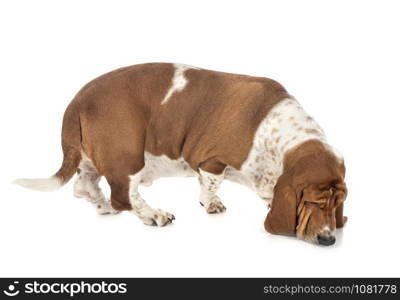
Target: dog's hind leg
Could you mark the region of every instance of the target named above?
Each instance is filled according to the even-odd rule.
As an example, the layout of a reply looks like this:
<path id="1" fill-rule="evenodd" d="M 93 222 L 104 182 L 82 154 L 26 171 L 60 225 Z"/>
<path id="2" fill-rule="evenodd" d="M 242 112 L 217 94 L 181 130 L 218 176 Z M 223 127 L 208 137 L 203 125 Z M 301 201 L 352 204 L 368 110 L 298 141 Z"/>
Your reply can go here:
<path id="1" fill-rule="evenodd" d="M 111 202 L 107 200 L 99 186 L 99 182 L 101 178 L 92 162 L 86 157 L 83 158 L 78 168 L 77 174 L 74 185 L 74 193 L 75 197 L 81 198 L 85 198 L 94 205 L 96 209 L 99 214 L 114 214 L 119 212 L 111 207 Z"/>
<path id="2" fill-rule="evenodd" d="M 161 226 L 171 223 L 174 218 L 172 214 L 156 209 L 151 208 L 143 199 L 138 191 L 138 186 L 140 182 L 143 169 L 145 166 L 145 148 L 148 111 L 143 109 L 143 105 L 134 105 L 134 99 L 118 98 L 109 99 L 112 103 L 118 103 L 122 106 L 107 104 L 107 109 L 100 109 L 91 111 L 81 115 L 83 136 L 82 140 L 88 155 L 95 164 L 100 174 L 104 175 L 111 189 L 111 202 L 112 208 L 118 211 L 130 211 L 139 217 L 145 224 Z M 130 102 L 133 106 L 125 106 Z"/>
<path id="3" fill-rule="evenodd" d="M 144 167 L 144 154 L 135 154 L 136 151 L 130 151 L 123 154 L 115 155 L 119 158 L 112 161 L 108 160 L 111 166 L 107 167 L 106 176 L 111 188 L 111 202 L 114 209 L 119 210 L 127 210 L 133 213 L 141 219 L 143 223 L 147 225 L 164 226 L 170 223 L 175 219 L 173 215 L 160 209 L 155 209 L 149 206 L 141 196 L 139 193 L 138 188 L 141 180 Z"/>

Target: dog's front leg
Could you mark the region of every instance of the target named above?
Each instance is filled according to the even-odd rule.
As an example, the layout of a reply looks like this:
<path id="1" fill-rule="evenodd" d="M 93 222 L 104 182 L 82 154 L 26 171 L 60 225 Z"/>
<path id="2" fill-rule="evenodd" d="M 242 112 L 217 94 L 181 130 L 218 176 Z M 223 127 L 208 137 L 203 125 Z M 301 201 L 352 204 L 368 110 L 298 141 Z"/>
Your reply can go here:
<path id="1" fill-rule="evenodd" d="M 207 213 L 220 213 L 225 211 L 226 209 L 222 202 L 220 200 L 216 193 L 224 177 L 224 171 L 220 174 L 215 174 L 199 169 L 199 180 L 201 189 L 200 196 L 200 204 L 205 208 Z"/>

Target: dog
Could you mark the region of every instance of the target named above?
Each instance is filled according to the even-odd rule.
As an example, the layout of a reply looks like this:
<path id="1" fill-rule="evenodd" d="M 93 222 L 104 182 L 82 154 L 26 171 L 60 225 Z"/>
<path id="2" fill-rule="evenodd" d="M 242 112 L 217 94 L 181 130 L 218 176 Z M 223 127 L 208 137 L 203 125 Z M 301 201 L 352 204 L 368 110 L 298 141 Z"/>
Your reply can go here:
<path id="1" fill-rule="evenodd" d="M 272 79 L 212 71 L 181 64 L 161 63 L 148 63 L 121 68 L 96 78 L 81 89 L 66 109 L 63 120 L 62 135 L 63 163 L 53 177 L 42 179 L 18 179 L 15 183 L 28 188 L 44 191 L 54 191 L 70 180 L 75 174 L 74 195 L 91 201 L 100 214 L 112 214 L 126 210 L 135 214 L 147 225 L 165 226 L 175 219 L 172 214 L 149 206 L 137 191 L 140 184 L 149 185 L 157 178 L 171 176 L 197 176 L 201 187 L 200 203 L 209 214 L 225 212 L 225 206 L 216 194 L 221 182 L 226 179 L 248 186 L 267 202 L 270 209 L 264 223 L 265 230 L 273 234 L 296 236 L 301 239 L 323 245 L 335 244 L 335 230 L 344 226 L 343 207 L 347 194 L 344 159 L 336 149 L 329 145 L 322 129 L 303 109 L 297 100 L 290 95 L 282 85 Z M 111 188 L 111 200 L 107 200 L 98 185 L 101 175 L 105 177 Z"/>

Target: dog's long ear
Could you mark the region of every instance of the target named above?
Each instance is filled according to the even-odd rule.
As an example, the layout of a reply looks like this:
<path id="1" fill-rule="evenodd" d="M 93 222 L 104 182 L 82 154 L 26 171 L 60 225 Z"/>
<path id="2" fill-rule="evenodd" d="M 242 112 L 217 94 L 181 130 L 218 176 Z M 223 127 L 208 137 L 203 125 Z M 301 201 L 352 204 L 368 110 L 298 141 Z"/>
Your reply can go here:
<path id="1" fill-rule="evenodd" d="M 347 217 L 344 217 L 343 214 L 343 210 L 344 204 L 342 203 L 337 207 L 335 212 L 336 228 L 342 228 L 347 220 Z"/>
<path id="2" fill-rule="evenodd" d="M 337 208 L 336 206 L 335 214 L 336 228 L 342 228 L 346 222 L 348 217 L 344 217 L 343 214 L 344 205 L 344 201 L 347 196 L 347 189 L 345 184 L 344 182 L 335 185 L 335 194 L 334 196 L 337 203 Z"/>
<path id="3" fill-rule="evenodd" d="M 267 232 L 274 234 L 287 235 L 295 235 L 296 231 L 296 196 L 295 192 L 289 184 L 286 177 L 283 174 L 279 179 L 274 189 L 274 198 L 272 202 L 272 206 L 268 214 L 264 223 L 264 226 Z"/>

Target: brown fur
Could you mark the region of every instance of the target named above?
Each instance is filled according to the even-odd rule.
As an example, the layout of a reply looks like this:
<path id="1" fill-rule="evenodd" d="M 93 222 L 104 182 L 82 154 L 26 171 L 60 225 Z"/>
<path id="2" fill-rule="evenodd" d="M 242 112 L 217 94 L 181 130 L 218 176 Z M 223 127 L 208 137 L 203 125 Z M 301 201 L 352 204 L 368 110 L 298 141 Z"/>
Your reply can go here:
<path id="1" fill-rule="evenodd" d="M 63 127 L 62 142 L 65 156 L 63 166 L 57 175 L 67 181 L 77 169 L 82 150 L 93 162 L 100 174 L 105 176 L 111 187 L 111 196 L 112 206 L 118 210 L 131 210 L 128 193 L 129 187 L 128 176 L 136 173 L 144 167 L 144 152 L 147 151 L 158 156 L 164 154 L 172 159 L 183 157 L 195 171 L 200 167 L 206 171 L 218 174 L 228 165 L 239 169 L 249 153 L 256 129 L 271 108 L 279 101 L 290 96 L 280 84 L 270 79 L 203 70 L 189 69 L 184 73 L 189 82 L 181 92 L 173 94 L 166 104 L 160 104 L 171 85 L 174 69 L 173 64 L 152 63 L 123 68 L 104 75 L 87 84 L 76 96 L 65 113 Z"/>

